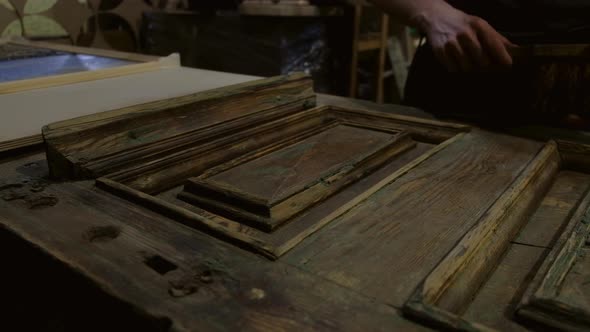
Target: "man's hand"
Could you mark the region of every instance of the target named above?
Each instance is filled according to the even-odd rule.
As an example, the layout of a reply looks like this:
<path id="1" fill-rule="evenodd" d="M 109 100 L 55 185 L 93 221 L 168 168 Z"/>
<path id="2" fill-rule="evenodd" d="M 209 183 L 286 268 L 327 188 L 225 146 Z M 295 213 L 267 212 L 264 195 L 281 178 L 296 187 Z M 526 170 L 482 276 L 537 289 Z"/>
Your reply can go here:
<path id="1" fill-rule="evenodd" d="M 416 21 L 416 26 L 426 34 L 429 41 L 438 60 L 442 63 L 451 71 L 469 71 L 485 69 L 491 66 L 509 66 L 513 63 L 508 49 L 515 46 L 492 27 L 484 20 L 475 16 L 471 16 L 446 4 L 437 8 L 435 12 L 425 11 L 412 19 Z"/>
<path id="2" fill-rule="evenodd" d="M 429 41 L 438 60 L 451 71 L 461 71 L 484 70 L 489 67 L 500 66 L 510 66 L 513 62 L 508 50 L 515 46 L 500 34 L 483 19 L 469 15 L 451 6 L 443 0 L 370 0 L 401 21 L 414 27 L 426 34 Z"/>

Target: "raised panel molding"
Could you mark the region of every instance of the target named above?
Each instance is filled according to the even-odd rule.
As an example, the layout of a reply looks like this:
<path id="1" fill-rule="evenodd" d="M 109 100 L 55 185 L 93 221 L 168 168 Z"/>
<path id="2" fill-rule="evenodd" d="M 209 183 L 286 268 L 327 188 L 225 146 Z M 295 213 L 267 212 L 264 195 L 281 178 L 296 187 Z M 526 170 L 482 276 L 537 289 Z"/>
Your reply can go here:
<path id="1" fill-rule="evenodd" d="M 576 331 L 590 330 L 590 246 L 590 147 L 575 142 L 525 139 L 462 125 L 336 106 L 316 106 L 310 78 L 301 74 L 264 80 L 101 113 L 48 125 L 43 130 L 51 179 L 42 152 L 6 158 L 0 167 L 6 179 L 0 179 L 0 224 L 26 242 L 43 251 L 137 311 L 168 320 L 171 329 L 181 330 L 201 326 L 205 329 L 322 330 L 426 330 L 489 331 L 494 330 L 537 331 L 552 328 Z"/>
<path id="2" fill-rule="evenodd" d="M 404 305 L 404 313 L 409 317 L 439 328 L 461 331 L 495 331 L 491 327 L 463 317 L 463 313 L 496 267 L 522 227 L 537 208 L 559 171 L 567 170 L 586 171 L 590 156 L 588 146 L 572 142 L 558 141 L 548 143 L 513 184 L 427 277 Z M 586 194 L 571 217 L 567 228 L 534 279 L 517 311 L 519 315 L 533 320 L 549 327 L 576 331 L 589 330 L 590 308 L 583 304 L 588 303 L 587 293 L 576 292 L 576 296 L 582 298 L 576 303 L 561 295 L 565 287 L 576 288 L 573 281 L 566 282 L 568 274 L 577 261 L 579 270 L 577 274 L 587 273 L 590 268 L 590 262 L 585 260 L 583 247 L 589 233 L 588 215 L 590 196 Z"/>
<path id="3" fill-rule="evenodd" d="M 587 193 L 585 197 L 578 207 L 561 236 L 532 281 L 519 306 L 518 313 L 522 317 L 553 328 L 570 331 L 588 331 L 590 327 L 590 293 L 587 286 L 590 275 L 590 261 L 588 255 L 588 238 L 590 234 L 590 194 Z"/>
<path id="4" fill-rule="evenodd" d="M 325 125 L 320 132 L 312 136 L 297 137 L 288 145 L 273 151 L 260 151 L 265 154 L 231 161 L 212 174 L 191 178 L 185 183 L 184 191 L 178 196 L 187 202 L 205 206 L 227 217 L 246 221 L 254 227 L 270 232 L 292 217 L 369 173 L 397 155 L 415 147 L 416 143 L 405 133 L 353 126 L 336 122 L 332 125 Z"/>
<path id="5" fill-rule="evenodd" d="M 304 75 L 268 79 L 161 102 L 153 103 L 47 126 L 44 130 L 50 168 L 55 177 L 71 179 L 95 178 L 98 186 L 166 215 L 188 226 L 203 230 L 273 259 L 280 257 L 310 235 L 403 174 L 462 137 L 461 133 L 469 130 L 468 126 L 360 110 L 351 110 L 328 106 L 316 107 L 310 79 Z M 332 198 L 362 180 L 365 186 L 346 198 Z M 325 205 L 330 199 L 338 200 L 338 204 Z M 388 172 L 375 172 L 386 167 Z"/>
<path id="6" fill-rule="evenodd" d="M 326 107 L 320 107 L 301 111 L 278 120 L 261 117 L 249 121 L 242 131 L 217 135 L 218 139 L 203 140 L 206 144 L 191 147 L 179 155 L 166 156 L 147 165 L 142 164 L 99 178 L 97 185 L 165 214 L 189 226 L 205 230 L 275 260 L 297 245 L 304 239 L 364 200 L 372 194 L 463 136 L 459 130 L 430 149 L 422 149 L 407 161 L 404 156 L 423 143 L 417 138 L 421 123 L 417 121 L 413 129 L 406 131 L 410 124 L 383 114 Z M 351 198 L 341 201 L 337 207 L 325 208 L 324 201 L 362 179 L 372 184 Z M 436 141 L 446 128 L 441 122 L 441 132 L 431 126 L 427 132 L 432 134 L 428 142 Z M 374 171 L 386 165 L 390 167 L 391 173 L 374 175 Z M 300 168 L 302 158 L 312 171 L 302 174 Z M 259 172 L 274 170 L 279 172 L 278 176 L 265 176 Z M 300 178 L 281 177 L 280 172 L 305 176 Z M 307 212 L 314 208 L 321 209 L 323 213 L 312 216 Z M 346 143 L 346 139 L 363 141 Z"/>

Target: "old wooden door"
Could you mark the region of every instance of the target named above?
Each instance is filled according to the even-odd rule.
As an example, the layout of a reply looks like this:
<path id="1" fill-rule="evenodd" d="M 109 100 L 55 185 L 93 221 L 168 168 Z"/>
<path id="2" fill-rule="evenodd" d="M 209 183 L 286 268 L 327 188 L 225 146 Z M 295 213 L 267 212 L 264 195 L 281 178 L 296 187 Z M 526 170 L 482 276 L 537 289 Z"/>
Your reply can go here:
<path id="1" fill-rule="evenodd" d="M 99 285 L 109 295 L 120 299 L 157 323 L 151 327 L 181 330 L 404 330 L 451 329 L 462 330 L 542 330 L 549 326 L 574 330 L 590 329 L 589 289 L 590 263 L 586 257 L 590 195 L 589 149 L 579 143 L 529 140 L 460 125 L 389 114 L 328 106 L 317 107 L 309 78 L 296 74 L 124 109 L 49 125 L 44 130 L 48 167 L 31 173 L 31 163 L 45 162 L 40 155 L 12 159 L 1 165 L 5 180 L 0 188 L 0 220 L 6 228 L 39 247 Z"/>

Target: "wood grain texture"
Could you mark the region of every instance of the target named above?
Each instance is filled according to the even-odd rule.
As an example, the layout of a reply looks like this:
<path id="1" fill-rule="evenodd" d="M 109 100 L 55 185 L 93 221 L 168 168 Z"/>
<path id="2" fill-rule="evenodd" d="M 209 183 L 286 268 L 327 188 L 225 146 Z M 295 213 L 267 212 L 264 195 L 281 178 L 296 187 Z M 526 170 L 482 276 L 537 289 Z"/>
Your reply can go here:
<path id="1" fill-rule="evenodd" d="M 35 135 L 14 140 L 0 142 L 0 153 L 13 151 L 22 148 L 34 147 L 35 145 L 41 146 L 44 142 L 42 137 L 39 133 L 39 135 Z"/>
<path id="2" fill-rule="evenodd" d="M 93 144 L 90 149 L 78 152 L 76 159 L 85 154 L 88 158 L 78 165 L 73 165 L 67 151 L 76 151 L 80 142 L 66 139 L 61 151 L 54 150 L 55 144 L 48 144 L 48 154 L 52 173 L 70 174 L 69 177 L 96 177 L 101 174 L 109 174 L 97 181 L 98 185 L 193 227 L 203 229 L 273 259 L 277 258 L 297 245 L 306 238 L 381 188 L 426 160 L 460 138 L 460 133 L 471 130 L 468 126 L 360 110 L 351 110 L 328 106 L 309 109 L 309 78 L 296 75 L 251 84 L 261 89 L 236 94 L 236 88 L 229 88 L 207 105 L 233 107 L 237 109 L 217 108 L 232 116 L 227 119 L 212 118 L 215 122 L 209 126 L 189 125 L 204 116 L 200 113 L 190 114 L 175 128 L 165 127 L 164 121 L 170 116 L 170 111 L 149 120 L 148 133 L 138 147 L 133 140 L 128 148 L 125 143 L 130 138 L 120 137 L 114 152 L 103 155 L 104 146 Z M 276 200 L 264 201 L 259 195 L 270 182 L 259 176 L 252 176 L 250 183 L 241 171 L 224 184 L 215 179 L 215 186 L 196 183 L 202 179 L 214 178 L 269 157 L 278 156 L 279 163 L 292 168 L 291 161 L 281 151 L 298 150 L 298 143 L 324 136 L 326 142 L 321 140 L 311 145 L 321 144 L 320 153 L 316 153 L 316 162 L 306 153 L 304 167 L 319 167 L 322 175 L 315 180 L 308 171 L 296 171 L 313 179 L 292 187 L 286 186 L 288 195 L 280 194 Z M 373 173 L 390 161 L 393 166 L 391 174 L 384 174 L 355 196 L 350 196 L 338 206 L 333 206 L 315 219 L 296 218 L 298 214 L 307 215 L 307 210 L 323 203 L 328 197 Z M 345 156 L 343 149 L 353 154 L 343 167 L 323 169 L 322 163 Z M 176 192 L 179 199 L 158 199 L 157 194 L 173 189 L 188 180 L 185 192 Z M 415 140 L 440 144 L 423 155 L 407 153 L 412 147 L 429 145 Z M 265 107 L 258 112 L 243 116 L 238 111 L 246 109 L 246 101 Z M 292 92 L 291 98 L 280 97 L 278 105 L 264 103 L 269 100 L 276 101 L 277 88 Z M 106 127 L 124 133 L 129 123 L 107 122 Z M 96 128 L 86 128 L 84 123 L 76 136 L 97 136 Z M 259 210 L 267 207 L 276 209 L 271 223 L 267 219 L 268 211 L 257 216 L 251 209 Z M 277 167 L 266 165 L 254 165 L 254 171 L 269 171 Z M 159 137 L 151 132 L 165 130 L 167 137 Z M 338 128 L 353 131 L 335 136 Z M 225 198 L 238 202 L 239 206 L 232 205 Z M 352 132 L 363 133 L 364 137 L 351 135 Z M 268 237 L 258 231 L 273 232 Z M 133 132 L 146 131 L 135 126 Z M 279 226 L 286 231 L 275 233 Z M 287 221 L 297 226 L 286 227 Z M 261 97 L 256 99 L 253 93 L 260 93 Z M 292 160 L 297 166 L 299 157 Z"/>
<path id="3" fill-rule="evenodd" d="M 471 130 L 471 126 L 458 123 L 447 122 L 410 116 L 394 114 L 385 114 L 381 112 L 370 111 L 361 109 L 348 109 L 335 106 L 331 106 L 332 112 L 341 119 L 354 122 L 360 124 L 374 125 L 375 117 L 378 113 L 382 127 L 395 129 L 410 133 L 415 140 L 431 143 L 439 143 L 448 139 L 460 132 L 467 132 Z"/>
<path id="4" fill-rule="evenodd" d="M 229 165 L 252 159 L 289 145 L 299 137 L 312 135 L 326 126 L 343 124 L 381 131 L 402 131 L 408 133 L 414 140 L 431 143 L 441 143 L 461 132 L 468 131 L 469 127 L 437 122 L 424 122 L 419 119 L 401 118 L 370 112 L 324 107 L 293 111 L 290 104 L 268 110 L 264 113 L 240 119 L 159 141 L 139 149 L 132 149 L 96 160 L 86 162 L 80 169 L 88 175 L 106 173 L 128 165 L 120 171 L 110 174 L 109 178 L 122 182 L 144 192 L 154 193 L 171 188 L 188 178 L 215 171 L 225 163 Z M 65 158 L 54 158 L 55 163 Z M 285 117 L 284 113 L 289 111 L 290 115 Z"/>
<path id="5" fill-rule="evenodd" d="M 590 144 L 585 144 L 573 141 L 565 140 L 558 140 L 559 149 L 565 164 L 568 169 L 575 170 L 582 172 L 588 172 L 590 169 L 590 158 L 587 157 L 590 155 Z"/>
<path id="6" fill-rule="evenodd" d="M 243 233 L 261 240 L 274 248 L 273 253 L 275 258 L 284 254 L 296 246 L 307 237 L 318 231 L 329 222 L 351 209 L 397 177 L 402 176 L 418 165 L 442 150 L 457 140 L 455 139 L 435 147 L 424 143 L 418 143 L 415 149 L 410 150 L 388 163 L 383 167 L 365 177 L 317 205 L 312 207 L 282 227 L 276 230 L 271 234 L 252 228 L 240 223 L 201 209 L 177 199 L 177 195 L 182 191 L 181 187 L 158 194 L 158 198 L 198 214 L 226 228 L 232 232 Z M 186 224 L 193 228 L 202 229 L 198 223 Z"/>
<path id="7" fill-rule="evenodd" d="M 579 204 L 575 212 L 563 233 L 545 260 L 526 292 L 519 306 L 518 315 L 550 327 L 570 331 L 586 331 L 590 326 L 590 306 L 588 306 L 589 293 L 586 288 L 589 262 L 585 259 L 586 249 L 586 242 L 590 233 L 590 193 Z"/>
<path id="8" fill-rule="evenodd" d="M 109 124 L 131 119 L 135 120 L 142 115 L 166 111 L 171 108 L 184 106 L 199 102 L 215 100 L 246 94 L 248 98 L 254 98 L 257 94 L 249 94 L 257 91 L 271 90 L 285 83 L 285 89 L 274 90 L 274 94 L 269 94 L 273 97 L 265 102 L 275 107 L 283 97 L 281 92 L 287 93 L 296 90 L 292 99 L 304 98 L 311 93 L 311 86 L 308 76 L 301 74 L 294 74 L 290 76 L 268 78 L 226 86 L 167 99 L 116 109 L 57 122 L 47 125 L 45 137 L 66 140 L 69 134 L 99 127 Z M 243 101 L 239 99 L 234 102 Z M 273 103 L 270 99 L 274 99 Z"/>
<path id="9" fill-rule="evenodd" d="M 547 248 L 551 248 L 562 233 L 565 227 L 572 216 L 581 200 L 585 197 L 587 192 L 590 187 L 590 175 L 582 173 L 564 170 L 558 173 L 552 186 L 542 201 L 539 207 L 524 227 L 514 242 L 527 245 Z"/>
<path id="10" fill-rule="evenodd" d="M 283 258 L 290 263 L 362 292 L 367 295 L 400 307 L 409 297 L 413 290 L 468 229 L 472 227 L 494 201 L 499 198 L 538 152 L 542 144 L 483 132 L 474 131 L 381 189 L 316 235 L 311 237 Z"/>
<path id="11" fill-rule="evenodd" d="M 147 193 L 134 188 L 134 177 L 98 179 L 97 185 L 118 192 L 115 196 L 88 181 L 58 182 L 48 179 L 43 156 L 13 157 L 0 161 L 0 190 L 0 227 L 39 248 L 99 286 L 108 295 L 122 299 L 151 320 L 173 330 L 343 330 L 360 331 L 423 330 L 422 325 L 435 316 L 446 328 L 483 331 L 500 325 L 488 324 L 502 318 L 502 302 L 513 306 L 521 287 L 493 288 L 507 278 L 519 285 L 526 284 L 530 275 L 520 260 L 531 259 L 536 249 L 522 255 L 509 249 L 504 259 L 500 256 L 513 238 L 549 185 L 559 165 L 556 146 L 472 129 L 465 126 L 328 107 L 328 116 L 289 122 L 283 128 L 291 130 L 287 140 L 272 125 L 265 128 L 276 136 L 258 135 L 262 127 L 243 120 L 238 113 L 223 112 L 243 105 L 228 104 L 228 108 L 213 108 L 212 124 L 201 131 L 218 134 L 219 138 L 235 139 L 260 141 L 235 145 L 258 147 L 231 156 L 229 162 L 222 158 L 202 168 L 209 177 L 219 175 L 231 168 L 290 145 L 291 139 L 312 126 L 332 125 L 335 120 L 380 130 L 405 131 L 416 147 L 398 155 L 379 168 L 302 212 L 270 234 L 182 202 L 176 197 L 183 188 L 173 181 L 174 187 Z M 464 266 L 450 265 L 458 272 L 447 278 L 457 284 L 444 289 L 434 305 L 419 301 L 421 319 L 413 322 L 400 315 L 400 309 L 423 280 L 472 235 L 481 240 L 472 248 L 473 240 L 463 247 Z M 549 194 L 575 201 L 586 177 L 573 172 L 561 172 Z M 128 135 L 132 117 L 121 122 L 97 119 L 97 125 L 86 123 L 72 132 L 69 142 L 85 134 L 84 126 L 99 133 L 102 123 Z M 585 260 L 580 259 L 576 276 L 567 274 L 567 284 L 580 285 L 587 275 Z M 484 301 L 498 307 L 481 321 L 469 318 Z M 273 121 L 318 111 L 303 106 L 291 115 L 291 103 Z M 253 131 L 243 137 L 227 130 L 240 123 Z M 118 159 L 105 147 L 98 147 L 106 161 Z M 203 135 L 203 144 L 215 147 L 215 137 Z M 43 199 L 32 203 L 28 196 L 45 195 Z M 205 151 L 198 160 L 211 156 L 215 149 Z M 242 187 L 246 191 L 256 185 L 256 180 Z M 277 111 L 271 99 L 266 110 Z M 165 174 L 167 165 L 162 163 L 158 174 Z M 191 146 L 192 133 L 182 138 Z M 129 148 L 131 160 L 139 149 Z M 586 290 L 581 288 L 578 299 L 584 299 Z M 147 175 L 138 166 L 136 175 Z M 67 135 L 67 125 L 59 136 Z M 181 155 L 187 149 L 179 146 Z M 166 158 L 168 151 L 157 157 Z"/>
<path id="12" fill-rule="evenodd" d="M 421 144 L 417 145 L 416 151 L 412 150 L 394 159 L 382 169 L 359 179 L 359 186 L 354 187 L 350 190 L 345 190 L 333 200 L 327 199 L 326 204 L 318 204 L 271 234 L 252 228 L 238 221 L 224 218 L 218 215 L 176 199 L 176 194 L 157 197 L 142 192 L 106 178 L 97 179 L 97 185 L 122 197 L 170 217 L 190 227 L 201 229 L 274 260 L 281 256 L 296 246 L 307 237 L 316 232 L 336 218 L 345 213 L 397 178 L 404 175 L 461 138 L 462 134 L 438 146 L 431 148 L 427 145 Z"/>
<path id="13" fill-rule="evenodd" d="M 427 278 L 424 283 L 423 294 L 425 301 L 435 303 L 448 311 L 460 313 L 498 260 L 504 253 L 510 242 L 537 207 L 553 180 L 560 166 L 560 160 L 555 143 L 548 143 L 544 148 L 507 190 L 482 217 L 478 222 Z"/>
<path id="14" fill-rule="evenodd" d="M 435 119 L 432 115 L 419 109 L 407 106 L 395 104 L 378 104 L 371 101 L 351 98 L 325 94 L 317 93 L 317 106 L 335 106 L 348 109 L 376 111 L 390 114 L 408 116 L 427 119 Z"/>
<path id="15" fill-rule="evenodd" d="M 559 169 L 560 161 L 555 142 L 550 142 L 543 149 L 503 194 L 490 208 L 418 287 L 416 291 L 404 306 L 404 312 L 445 328 L 464 330 L 486 330 L 479 323 L 464 321 L 459 317 L 479 288 L 485 282 L 505 251 L 510 246 L 510 242 L 537 207 Z M 450 326 L 448 316 L 457 316 Z M 435 307 L 437 312 L 442 310 L 446 314 L 433 313 Z M 463 325 L 470 327 L 463 329 Z"/>
<path id="16" fill-rule="evenodd" d="M 139 311 L 178 331 L 188 331 L 199 329 L 216 331 L 231 330 L 338 330 L 352 331 L 365 330 L 395 330 L 422 331 L 426 329 L 403 319 L 395 309 L 372 301 L 351 291 L 284 264 L 268 262 L 155 214 L 139 209 L 134 205 L 92 188 L 90 183 L 52 185 L 45 190 L 60 197 L 60 203 L 54 208 L 27 211 L 27 218 L 22 219 L 23 207 L 17 202 L 9 204 L 0 200 L 0 224 L 9 231 L 18 233 L 21 237 L 51 255 L 71 269 L 85 276 L 111 296 L 121 299 Z M 159 273 L 145 264 L 146 257 L 157 256 L 176 267 L 169 272 Z M 111 235 L 100 238 L 89 236 L 104 228 L 118 230 Z"/>
<path id="17" fill-rule="evenodd" d="M 119 171 L 124 172 L 117 176 L 135 181 L 132 187 L 148 192 L 163 188 L 158 183 L 172 181 L 167 179 L 179 173 L 177 181 L 205 170 L 231 155 L 258 148 L 265 140 L 277 136 L 276 140 L 287 139 L 290 133 L 297 134 L 298 130 L 306 130 L 297 126 L 314 126 L 303 121 L 305 117 L 317 117 L 308 120 L 324 122 L 335 120 L 360 126 L 369 126 L 378 130 L 395 130 L 408 132 L 415 140 L 438 144 L 460 132 L 469 131 L 468 126 L 359 110 L 349 110 L 333 107 L 325 107 L 303 112 L 312 106 L 314 98 L 310 93 L 311 83 L 308 78 L 296 76 L 261 81 L 241 87 L 230 87 L 217 91 L 201 93 L 198 99 L 202 101 L 180 106 L 168 105 L 153 113 L 133 112 L 122 120 L 110 121 L 96 128 L 87 127 L 87 123 L 95 124 L 93 120 L 80 120 L 69 129 L 74 132 L 60 136 L 47 127 L 44 133 L 48 148 L 52 174 L 57 177 L 82 178 L 95 177 Z M 280 97 L 275 94 L 285 92 Z M 169 171 L 174 165 L 175 171 Z"/>
<path id="18" fill-rule="evenodd" d="M 283 114 L 292 110 L 290 106 L 273 108 L 264 113 L 193 131 L 149 144 L 139 149 L 132 149 L 125 153 L 119 153 L 84 164 L 84 169 L 89 168 L 92 172 L 109 173 L 109 178 L 126 183 L 136 189 L 150 193 L 155 193 L 181 183 L 191 177 L 199 176 L 214 172 L 231 164 L 238 164 L 288 146 L 299 139 L 313 135 L 323 130 L 324 126 L 335 126 L 335 120 L 325 116 L 326 108 L 317 108 L 296 112 L 290 115 Z"/>
<path id="19" fill-rule="evenodd" d="M 289 105 L 293 111 L 314 103 L 314 97 L 311 90 L 311 81 L 307 76 L 295 74 L 291 76 L 260 80 L 253 83 L 246 83 L 226 88 L 216 89 L 190 95 L 87 116 L 46 126 L 42 131 L 50 152 L 49 157 L 52 173 L 56 176 L 82 176 L 78 166 L 100 162 L 109 164 L 108 158 L 119 158 L 109 163 L 121 163 L 127 165 L 138 156 L 129 155 L 130 160 L 122 158 L 131 151 L 141 151 L 140 146 L 144 149 L 171 141 L 172 148 L 182 149 L 182 138 L 194 132 L 220 123 L 266 110 L 276 108 L 278 113 L 283 105 Z M 107 170 L 101 170 L 99 163 L 91 173 L 97 175 L 104 175 Z"/>
<path id="20" fill-rule="evenodd" d="M 200 202 L 215 209 L 222 215 L 249 220 L 252 225 L 266 231 L 271 231 L 280 226 L 295 215 L 318 203 L 357 180 L 369 174 L 393 158 L 416 146 L 415 142 L 408 135 L 395 132 L 384 132 L 344 125 L 339 125 L 275 151 L 226 170 L 212 176 L 192 178 L 185 183 L 185 191 L 197 199 L 206 200 L 211 203 Z"/>
<path id="21" fill-rule="evenodd" d="M 481 288 L 463 315 L 464 319 L 482 324 L 499 331 L 528 331 L 529 329 L 515 321 L 515 311 L 524 291 L 534 276 L 538 268 L 549 251 L 545 249 L 526 245 L 512 244 L 501 261 L 485 284 Z"/>

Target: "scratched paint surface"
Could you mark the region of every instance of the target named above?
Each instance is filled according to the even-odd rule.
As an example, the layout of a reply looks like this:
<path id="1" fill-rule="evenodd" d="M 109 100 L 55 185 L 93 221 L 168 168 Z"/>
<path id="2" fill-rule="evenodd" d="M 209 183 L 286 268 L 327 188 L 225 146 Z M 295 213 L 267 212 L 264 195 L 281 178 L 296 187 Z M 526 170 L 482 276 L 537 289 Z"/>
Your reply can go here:
<path id="1" fill-rule="evenodd" d="M 380 146 L 384 146 L 394 134 L 341 125 L 329 129 L 294 144 L 211 177 L 210 179 L 220 183 L 224 183 L 244 192 L 252 194 L 272 202 L 291 195 L 313 182 L 346 166 L 361 154 L 366 153 Z"/>

